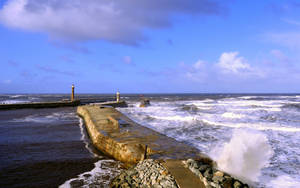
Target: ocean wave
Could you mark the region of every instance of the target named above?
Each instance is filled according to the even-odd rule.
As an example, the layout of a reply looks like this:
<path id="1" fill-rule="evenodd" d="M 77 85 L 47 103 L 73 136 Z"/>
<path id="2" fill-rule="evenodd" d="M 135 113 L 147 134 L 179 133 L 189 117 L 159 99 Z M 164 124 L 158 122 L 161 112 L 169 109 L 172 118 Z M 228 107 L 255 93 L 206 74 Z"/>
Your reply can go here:
<path id="1" fill-rule="evenodd" d="M 300 181 L 298 181 L 295 179 L 287 175 L 282 175 L 271 181 L 270 182 L 268 187 L 273 188 L 283 188 L 281 187 L 288 188 L 299 188 L 300 186 Z"/>
<path id="2" fill-rule="evenodd" d="M 193 121 L 197 120 L 196 117 L 192 116 L 183 116 L 176 115 L 172 116 L 151 116 L 154 118 L 162 120 L 177 121 Z"/>
<path id="3" fill-rule="evenodd" d="M 300 110 L 300 104 L 298 103 L 291 103 L 283 105 L 282 109 L 283 108 L 290 108 Z"/>
<path id="4" fill-rule="evenodd" d="M 235 119 L 239 119 L 244 117 L 246 116 L 242 114 L 238 114 L 230 112 L 226 112 L 221 115 L 221 116 L 225 118 Z"/>
<path id="5" fill-rule="evenodd" d="M 24 96 L 26 95 L 11 95 L 8 97 L 13 98 L 19 98 Z"/>
<path id="6" fill-rule="evenodd" d="M 13 119 L 12 122 L 27 122 L 44 123 L 49 123 L 57 121 L 73 121 L 78 118 L 77 117 L 73 112 L 68 113 L 64 112 L 56 112 L 49 115 L 30 115 L 24 118 Z"/>
<path id="7" fill-rule="evenodd" d="M 235 128 L 247 128 L 259 130 L 271 130 L 275 131 L 290 132 L 300 132 L 300 128 L 292 127 L 285 127 L 269 126 L 265 126 L 258 123 L 235 123 L 231 122 L 227 123 L 221 122 L 217 122 L 204 119 L 201 120 L 201 121 L 207 124 L 213 125 L 216 126 L 221 126 Z"/>
<path id="8" fill-rule="evenodd" d="M 241 96 L 243 97 L 238 97 L 239 99 L 243 99 L 248 100 L 256 97 L 258 96 Z"/>
<path id="9" fill-rule="evenodd" d="M 120 173 L 120 163 L 116 161 L 112 160 L 99 160 L 94 164 L 95 168 L 88 172 L 83 173 L 77 176 L 79 177 L 68 180 L 63 184 L 59 186 L 59 188 L 63 188 L 80 187 L 84 188 L 95 187 L 108 187 L 111 180 Z"/>
<path id="10" fill-rule="evenodd" d="M 274 152 L 268 142 L 267 136 L 259 132 L 248 131 L 239 129 L 235 129 L 233 133 L 231 140 L 223 145 L 223 147 L 219 147 L 213 150 L 211 155 L 214 156 L 215 159 L 219 168 L 224 171 L 229 173 L 234 176 L 248 183 L 257 182 L 259 177 L 261 173 L 262 168 L 268 164 L 270 159 Z"/>
<path id="11" fill-rule="evenodd" d="M 27 100 L 3 100 L 5 101 L 0 101 L 1 104 L 13 104 L 24 103 L 28 103 L 31 101 Z"/>

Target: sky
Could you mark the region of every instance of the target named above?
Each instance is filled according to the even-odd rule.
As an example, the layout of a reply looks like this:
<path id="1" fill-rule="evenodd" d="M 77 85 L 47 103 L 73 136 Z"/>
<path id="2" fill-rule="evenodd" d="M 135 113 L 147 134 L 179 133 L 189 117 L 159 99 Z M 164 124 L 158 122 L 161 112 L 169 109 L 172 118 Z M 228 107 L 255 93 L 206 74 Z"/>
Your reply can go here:
<path id="1" fill-rule="evenodd" d="M 0 0 L 0 93 L 68 93 L 71 89 L 71 85 L 75 83 L 76 93 L 114 93 L 118 90 L 122 93 L 300 93 L 300 1 L 294 0 L 239 0 L 133 0 Z"/>

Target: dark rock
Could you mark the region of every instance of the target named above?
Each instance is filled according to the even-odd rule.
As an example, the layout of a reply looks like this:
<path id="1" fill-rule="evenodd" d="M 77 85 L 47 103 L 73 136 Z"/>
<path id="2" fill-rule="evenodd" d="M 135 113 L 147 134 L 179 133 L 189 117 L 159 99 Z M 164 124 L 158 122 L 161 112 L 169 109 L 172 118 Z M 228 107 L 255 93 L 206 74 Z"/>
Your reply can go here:
<path id="1" fill-rule="evenodd" d="M 74 180 L 70 182 L 71 187 L 80 187 L 84 185 L 84 181 L 81 179 L 77 180 Z"/>
<path id="2" fill-rule="evenodd" d="M 207 170 L 206 169 L 210 167 L 209 165 L 203 165 L 199 166 L 198 170 L 199 169 L 201 173 L 203 173 Z"/>
<path id="3" fill-rule="evenodd" d="M 223 183 L 223 187 L 226 188 L 232 188 L 233 179 L 229 177 L 230 178 L 225 178 L 225 181 Z"/>
<path id="4" fill-rule="evenodd" d="M 90 174 L 84 174 L 83 176 L 86 178 L 93 176 Z"/>
<path id="5" fill-rule="evenodd" d="M 140 103 L 140 107 L 145 107 L 150 106 L 150 100 L 146 98 L 142 98 Z"/>
<path id="6" fill-rule="evenodd" d="M 185 105 L 185 106 L 181 108 L 181 110 L 186 111 L 196 112 L 200 110 L 196 107 L 198 106 L 192 105 Z"/>
<path id="7" fill-rule="evenodd" d="M 207 168 L 207 170 L 205 171 L 203 175 L 207 178 L 211 179 L 213 175 L 212 174 L 213 172 L 211 168 Z"/>

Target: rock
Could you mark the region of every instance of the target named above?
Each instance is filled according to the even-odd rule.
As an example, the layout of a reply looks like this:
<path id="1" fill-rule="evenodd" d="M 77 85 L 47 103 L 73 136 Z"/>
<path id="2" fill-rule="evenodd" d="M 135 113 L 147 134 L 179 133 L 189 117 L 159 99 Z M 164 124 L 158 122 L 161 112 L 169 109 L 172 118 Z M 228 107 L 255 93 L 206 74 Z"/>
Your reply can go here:
<path id="1" fill-rule="evenodd" d="M 84 181 L 81 179 L 77 180 L 74 180 L 70 182 L 71 187 L 80 187 L 84 185 Z"/>
<path id="2" fill-rule="evenodd" d="M 158 184 L 156 184 L 152 186 L 154 187 L 152 188 L 164 188 L 160 185 Z"/>
<path id="3" fill-rule="evenodd" d="M 193 159 L 189 159 L 185 162 L 189 165 L 187 166 L 191 166 L 191 164 L 195 161 Z"/>
<path id="4" fill-rule="evenodd" d="M 151 159 L 147 159 L 140 162 L 134 167 L 130 169 L 126 170 L 125 170 L 119 175 L 113 179 L 110 185 L 110 186 L 114 188 L 117 187 L 154 187 L 155 184 L 157 188 L 158 187 L 172 187 L 177 188 L 177 185 L 173 176 L 171 176 L 169 172 L 157 161 L 155 161 Z"/>
<path id="5" fill-rule="evenodd" d="M 142 98 L 140 102 L 140 106 L 139 104 L 140 107 L 145 107 L 150 106 L 150 100 L 146 98 Z"/>
<path id="6" fill-rule="evenodd" d="M 204 173 L 205 172 L 208 167 L 209 169 L 209 165 L 203 165 L 199 166 L 198 170 L 199 169 L 201 173 Z"/>
<path id="7" fill-rule="evenodd" d="M 200 175 L 200 171 L 199 170 L 195 168 L 191 168 L 190 170 L 196 175 L 199 176 Z"/>
<path id="8" fill-rule="evenodd" d="M 181 110 L 186 111 L 196 112 L 200 110 L 196 107 L 198 106 L 192 105 L 185 105 L 185 106 L 181 108 Z"/>
<path id="9" fill-rule="evenodd" d="M 125 182 L 121 184 L 120 187 L 123 188 L 130 188 L 129 184 Z"/>
<path id="10" fill-rule="evenodd" d="M 86 178 L 93 176 L 90 174 L 84 174 L 83 176 Z"/>
<path id="11" fill-rule="evenodd" d="M 233 179 L 229 177 L 230 178 L 225 178 L 224 182 L 223 183 L 223 187 L 226 188 L 232 188 L 232 185 Z"/>
<path id="12" fill-rule="evenodd" d="M 224 173 L 220 171 L 218 171 L 214 173 L 214 176 L 218 176 L 223 177 L 224 175 Z"/>
<path id="13" fill-rule="evenodd" d="M 213 169 L 209 168 L 203 173 L 205 174 L 203 174 L 206 178 L 211 179 L 213 175 L 212 174 L 212 170 Z"/>
<path id="14" fill-rule="evenodd" d="M 233 185 L 234 188 L 242 188 L 242 186 L 241 182 L 237 181 L 235 181 Z"/>
<path id="15" fill-rule="evenodd" d="M 211 179 L 216 183 L 220 183 L 224 181 L 226 179 L 224 177 L 220 176 L 215 176 Z"/>

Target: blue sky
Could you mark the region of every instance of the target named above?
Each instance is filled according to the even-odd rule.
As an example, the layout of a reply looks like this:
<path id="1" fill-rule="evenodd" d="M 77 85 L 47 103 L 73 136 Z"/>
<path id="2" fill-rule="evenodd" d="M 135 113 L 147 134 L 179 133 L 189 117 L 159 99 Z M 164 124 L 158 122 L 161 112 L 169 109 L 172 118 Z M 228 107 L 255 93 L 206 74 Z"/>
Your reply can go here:
<path id="1" fill-rule="evenodd" d="M 157 0 L 152 1 L 144 0 L 32 0 L 0 0 L 0 61 L 1 65 L 0 84 L 0 93 L 65 93 L 70 91 L 71 83 L 75 84 L 77 93 L 113 93 L 118 90 L 124 93 L 241 93 L 300 93 L 300 67 L 299 63 L 300 55 L 300 2 L 295 0 L 282 1 L 278 0 L 247 0 L 243 1 L 231 0 L 227 1 L 209 0 Z"/>

